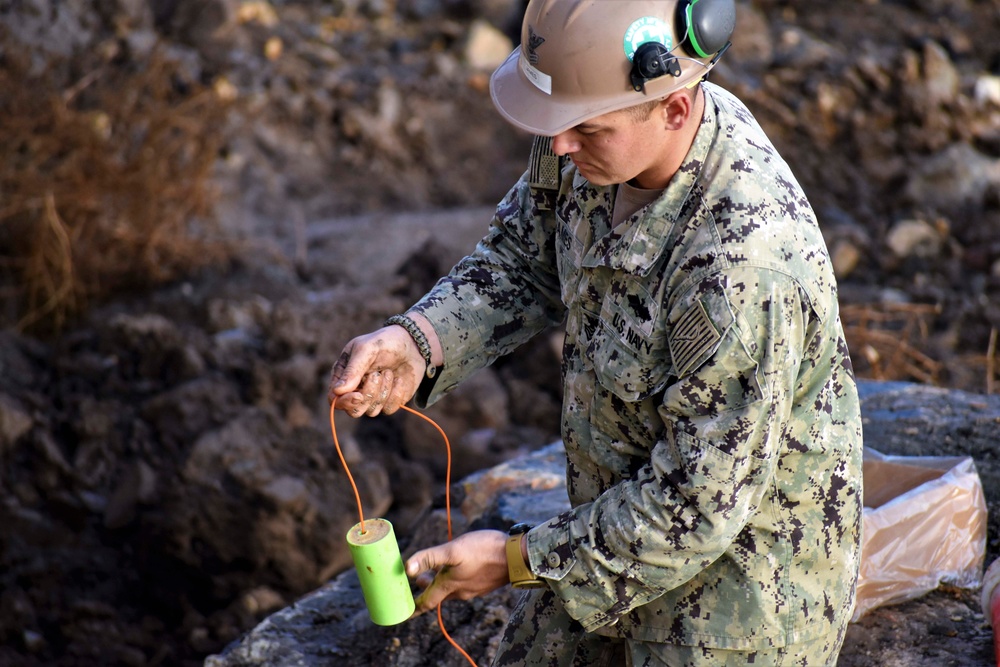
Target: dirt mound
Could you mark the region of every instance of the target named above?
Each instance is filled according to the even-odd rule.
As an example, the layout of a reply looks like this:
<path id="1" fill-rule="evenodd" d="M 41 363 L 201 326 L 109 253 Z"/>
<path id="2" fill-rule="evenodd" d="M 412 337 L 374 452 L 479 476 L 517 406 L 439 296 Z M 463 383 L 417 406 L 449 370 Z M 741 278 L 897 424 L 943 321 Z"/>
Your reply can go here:
<path id="1" fill-rule="evenodd" d="M 0 523 L 0 663 L 13 665 L 198 664 L 267 614 L 317 585 L 347 564 L 339 539 L 354 516 L 332 445 L 323 397 L 329 366 L 345 341 L 402 309 L 454 260 L 454 238 L 427 213 L 447 208 L 458 239 L 486 221 L 480 205 L 495 203 L 523 169 L 530 139 L 501 122 L 488 99 L 487 76 L 521 5 L 497 0 L 430 0 L 240 3 L 231 0 L 63 3 L 34 0 L 6 8 L 0 27 L 0 67 L 7 69 L 15 54 L 33 77 L 47 71 L 52 96 L 95 85 L 118 71 L 142 71 L 161 53 L 172 63 L 171 87 L 200 86 L 233 103 L 219 124 L 212 184 L 218 191 L 217 222 L 243 248 L 229 264 L 182 276 L 153 293 L 125 294 L 106 300 L 60 335 L 39 339 L 7 331 L 0 341 Z M 857 367 L 867 376 L 916 380 L 979 391 L 992 388 L 1000 246 L 1000 9 L 995 0 L 811 3 L 740 1 L 736 45 L 712 76 L 745 99 L 805 186 L 833 250 Z M 491 369 L 436 411 L 456 445 L 463 473 L 555 439 L 558 365 L 552 340 L 542 340 Z M 340 425 L 368 507 L 406 527 L 436 503 L 442 482 L 438 443 L 401 416 Z M 13 287 L 15 234 L 0 208 L 0 257 L 5 289 Z M 65 218 L 73 209 L 54 189 L 49 210 Z M 5 207 L 19 192 L 3 180 Z M 31 211 L 44 211 L 45 196 L 34 196 Z M 4 323 L 18 321 L 5 300 Z"/>

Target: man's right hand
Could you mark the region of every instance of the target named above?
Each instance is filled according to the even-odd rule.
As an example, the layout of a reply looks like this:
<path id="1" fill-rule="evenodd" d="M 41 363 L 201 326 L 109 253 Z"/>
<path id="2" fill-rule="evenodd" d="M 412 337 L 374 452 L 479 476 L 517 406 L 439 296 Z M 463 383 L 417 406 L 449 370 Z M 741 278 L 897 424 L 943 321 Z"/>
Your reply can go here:
<path id="1" fill-rule="evenodd" d="M 380 413 L 392 414 L 412 398 L 424 376 L 426 364 L 410 334 L 403 327 L 392 325 L 353 339 L 347 344 L 333 368 L 327 398 L 332 402 L 336 399 L 336 407 L 345 411 L 355 418 L 364 414 L 375 417 Z"/>

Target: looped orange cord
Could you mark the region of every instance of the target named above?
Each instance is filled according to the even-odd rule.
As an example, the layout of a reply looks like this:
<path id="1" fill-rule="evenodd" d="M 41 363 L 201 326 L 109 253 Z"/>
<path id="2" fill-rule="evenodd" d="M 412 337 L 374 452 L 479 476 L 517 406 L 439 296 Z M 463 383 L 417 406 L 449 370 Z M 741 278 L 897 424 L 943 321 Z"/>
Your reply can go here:
<path id="1" fill-rule="evenodd" d="M 361 499 L 358 489 L 342 452 L 337 435 L 334 419 L 334 411 L 336 403 L 336 397 L 331 401 L 330 412 L 330 420 L 332 435 L 337 452 L 343 467 L 353 490 L 358 508 L 360 523 L 360 531 L 362 535 L 366 533 Z"/>
<path id="2" fill-rule="evenodd" d="M 402 409 L 426 421 L 434 427 L 443 438 L 446 450 L 446 479 L 445 490 L 447 537 L 449 541 L 453 539 L 450 497 L 451 455 L 450 441 L 444 431 L 435 421 L 423 414 L 404 405 Z M 331 400 L 330 411 L 330 422 L 333 439 L 339 457 L 354 493 L 358 508 L 361 535 L 365 533 L 363 509 L 359 492 L 342 451 L 337 436 L 334 417 L 335 413 L 336 397 Z M 464 649 L 458 645 L 445 628 L 442 616 L 442 602 L 437 605 L 437 618 L 442 634 L 451 645 L 474 667 L 478 667 L 475 662 Z"/>

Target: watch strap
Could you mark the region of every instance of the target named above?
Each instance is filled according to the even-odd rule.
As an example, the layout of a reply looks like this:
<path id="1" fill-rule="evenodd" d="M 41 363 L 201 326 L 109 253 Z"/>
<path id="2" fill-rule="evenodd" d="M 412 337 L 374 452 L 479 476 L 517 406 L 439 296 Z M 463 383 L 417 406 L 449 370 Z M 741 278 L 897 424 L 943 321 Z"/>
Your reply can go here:
<path id="1" fill-rule="evenodd" d="M 518 533 L 509 536 L 505 544 L 509 578 L 512 585 L 517 588 L 532 588 L 544 586 L 544 582 L 534 575 L 522 556 L 521 543 L 524 533 Z"/>

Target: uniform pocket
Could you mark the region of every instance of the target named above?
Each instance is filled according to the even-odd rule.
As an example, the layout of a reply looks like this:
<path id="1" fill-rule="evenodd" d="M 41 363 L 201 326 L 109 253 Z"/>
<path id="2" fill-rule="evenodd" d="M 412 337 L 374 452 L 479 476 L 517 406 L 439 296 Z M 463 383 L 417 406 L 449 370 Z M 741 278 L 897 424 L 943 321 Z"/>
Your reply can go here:
<path id="1" fill-rule="evenodd" d="M 621 313 L 612 313 L 610 321 L 604 320 L 595 328 L 590 347 L 597 379 L 603 387 L 625 401 L 634 402 L 645 399 L 661 391 L 665 387 L 670 371 L 670 358 L 665 336 L 646 336 L 628 322 Z"/>

